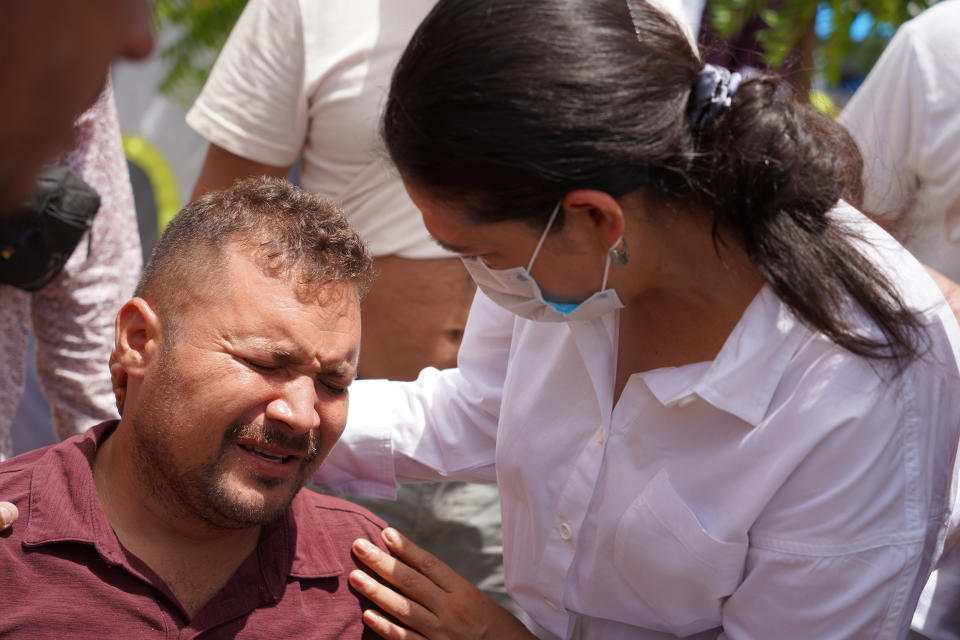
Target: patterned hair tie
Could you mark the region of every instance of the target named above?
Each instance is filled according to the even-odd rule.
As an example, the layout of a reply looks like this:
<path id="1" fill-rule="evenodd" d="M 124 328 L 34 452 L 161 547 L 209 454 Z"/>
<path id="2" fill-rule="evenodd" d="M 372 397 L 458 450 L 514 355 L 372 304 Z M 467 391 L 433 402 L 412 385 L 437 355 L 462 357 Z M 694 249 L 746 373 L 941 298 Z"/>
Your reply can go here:
<path id="1" fill-rule="evenodd" d="M 731 105 L 731 99 L 741 84 L 742 78 L 740 73 L 731 71 L 723 67 L 706 64 L 696 77 L 693 83 L 687 109 L 687 116 L 691 124 L 695 129 L 711 121 Z"/>

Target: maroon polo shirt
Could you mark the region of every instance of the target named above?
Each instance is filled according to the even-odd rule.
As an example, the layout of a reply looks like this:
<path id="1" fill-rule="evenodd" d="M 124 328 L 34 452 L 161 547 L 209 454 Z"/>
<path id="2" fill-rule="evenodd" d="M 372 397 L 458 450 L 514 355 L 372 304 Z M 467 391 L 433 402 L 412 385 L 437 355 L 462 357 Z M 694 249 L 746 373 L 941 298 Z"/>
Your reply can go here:
<path id="1" fill-rule="evenodd" d="M 96 448 L 113 430 L 117 422 L 107 422 L 64 442 L 0 462 L 0 496 L 18 505 L 21 517 L 11 529 L 0 533 L 0 637 L 47 640 L 51 638 L 205 638 L 294 638 L 345 639 L 376 638 L 362 626 L 361 612 L 371 604 L 348 587 L 347 574 L 358 565 L 349 551 L 353 539 L 362 536 L 382 546 L 379 535 L 384 523 L 365 510 L 347 502 L 305 490 L 299 493 L 282 519 L 264 527 L 257 547 L 223 588 L 190 620 L 165 583 L 144 563 L 122 547 L 104 515 L 93 484 L 92 465 Z"/>

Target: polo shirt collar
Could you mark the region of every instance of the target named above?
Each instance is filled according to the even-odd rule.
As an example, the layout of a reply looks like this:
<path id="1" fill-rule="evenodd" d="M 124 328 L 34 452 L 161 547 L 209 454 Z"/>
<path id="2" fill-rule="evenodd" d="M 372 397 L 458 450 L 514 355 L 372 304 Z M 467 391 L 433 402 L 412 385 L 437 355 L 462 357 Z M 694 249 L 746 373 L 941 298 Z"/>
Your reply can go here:
<path id="1" fill-rule="evenodd" d="M 99 503 L 92 475 L 92 466 L 97 447 L 112 433 L 119 422 L 114 420 L 102 423 L 90 429 L 83 436 L 77 436 L 49 449 L 36 464 L 31 474 L 31 484 L 23 544 L 29 547 L 68 542 L 94 545 L 106 562 L 117 566 L 124 562 L 125 554 Z"/>
<path id="2" fill-rule="evenodd" d="M 345 569 L 333 552 L 333 546 L 324 529 L 324 524 L 315 514 L 302 493 L 307 489 L 301 489 L 284 515 L 277 521 L 264 526 L 255 551 L 244 561 L 224 587 L 200 610 L 189 625 L 196 629 L 213 628 L 255 609 L 276 604 L 283 598 L 289 578 L 306 579 L 337 577 L 345 574 Z M 298 535 L 298 531 L 310 531 L 309 535 Z"/>
<path id="3" fill-rule="evenodd" d="M 283 521 L 286 540 L 285 549 L 293 548 L 293 557 L 287 572 L 287 576 L 299 579 L 312 579 L 332 577 L 344 574 L 346 570 L 334 550 L 335 546 L 326 531 L 327 524 L 323 519 L 319 510 L 309 502 L 306 496 L 307 489 L 302 489 L 295 498 Z M 298 535 L 302 531 L 305 535 Z"/>
<path id="4" fill-rule="evenodd" d="M 751 302 L 714 360 L 677 367 L 668 367 L 638 374 L 656 398 L 665 406 L 681 406 L 695 397 L 699 397 L 719 409 L 736 416 L 753 427 L 757 426 L 766 415 L 774 394 L 789 363 L 803 343 L 810 338 L 811 333 L 776 295 L 769 285 L 765 284 Z"/>
<path id="5" fill-rule="evenodd" d="M 92 474 L 92 466 L 97 448 L 116 428 L 118 421 L 114 420 L 93 427 L 84 434 L 53 447 L 37 462 L 31 476 L 30 500 L 23 539 L 24 545 L 33 547 L 57 543 L 77 543 L 93 545 L 106 562 L 112 565 L 124 564 L 126 555 L 107 519 L 97 496 Z M 337 576 L 346 572 L 333 550 L 333 545 L 325 530 L 321 515 L 304 497 L 302 488 L 281 520 L 264 527 L 255 552 L 270 593 L 279 598 L 288 577 L 310 579 Z M 309 536 L 298 534 L 298 529 L 311 532 Z"/>

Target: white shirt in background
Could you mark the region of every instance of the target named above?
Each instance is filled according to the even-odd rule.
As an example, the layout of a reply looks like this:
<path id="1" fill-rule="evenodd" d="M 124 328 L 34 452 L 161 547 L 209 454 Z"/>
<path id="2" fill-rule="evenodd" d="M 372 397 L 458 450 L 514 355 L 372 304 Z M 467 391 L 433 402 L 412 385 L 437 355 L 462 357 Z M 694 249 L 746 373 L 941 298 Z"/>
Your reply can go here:
<path id="1" fill-rule="evenodd" d="M 866 79 L 840 115 L 839 120 L 852 134 L 864 157 L 865 211 L 884 221 L 896 237 L 922 261 L 955 281 L 960 281 L 960 0 L 943 0 L 900 28 Z"/>
<path id="2" fill-rule="evenodd" d="M 435 0 L 322 0 L 251 0 L 231 33 L 197 101 L 187 115 L 187 123 L 207 140 L 243 158 L 274 166 L 288 166 L 300 159 L 300 183 L 305 189 L 340 202 L 350 222 L 377 256 L 393 255 L 414 259 L 451 257 L 431 239 L 389 159 L 378 134 L 380 113 L 385 103 L 392 71 L 411 34 L 433 5 Z"/>

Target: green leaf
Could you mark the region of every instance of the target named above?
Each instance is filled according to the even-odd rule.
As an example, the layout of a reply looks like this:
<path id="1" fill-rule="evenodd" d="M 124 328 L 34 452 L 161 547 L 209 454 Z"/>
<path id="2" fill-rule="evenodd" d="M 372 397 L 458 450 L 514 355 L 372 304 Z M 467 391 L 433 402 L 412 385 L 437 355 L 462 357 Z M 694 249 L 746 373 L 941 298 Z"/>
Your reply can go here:
<path id="1" fill-rule="evenodd" d="M 762 59 L 775 69 L 781 67 L 811 28 L 819 5 L 828 6 L 833 12 L 833 33 L 817 44 L 814 59 L 828 84 L 836 84 L 844 73 L 866 74 L 880 55 L 887 39 L 878 31 L 878 25 L 886 24 L 895 29 L 938 0 L 708 0 L 708 22 L 711 28 L 723 38 L 732 39 L 737 38 L 752 18 L 759 16 L 769 28 L 757 32 L 756 37 L 762 51 Z M 861 11 L 869 12 L 875 19 L 864 41 L 855 44 L 850 37 L 850 26 Z"/>
<path id="2" fill-rule="evenodd" d="M 209 71 L 235 23 L 248 0 L 152 0 L 158 28 L 169 29 L 181 35 L 159 54 L 167 65 L 167 72 L 158 88 L 161 92 L 175 97 L 186 103 L 192 102 L 208 77 Z"/>

